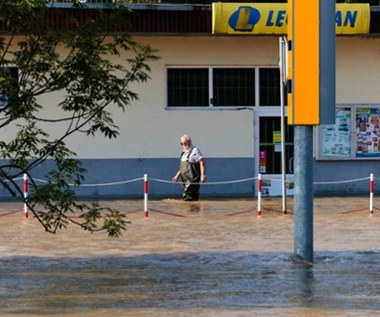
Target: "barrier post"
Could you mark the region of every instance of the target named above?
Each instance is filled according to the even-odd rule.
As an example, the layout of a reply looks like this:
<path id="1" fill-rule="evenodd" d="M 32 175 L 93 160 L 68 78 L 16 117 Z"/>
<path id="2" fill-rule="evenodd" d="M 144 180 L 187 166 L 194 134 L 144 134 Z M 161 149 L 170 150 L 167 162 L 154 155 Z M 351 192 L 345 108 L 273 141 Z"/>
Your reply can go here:
<path id="1" fill-rule="evenodd" d="M 261 200 L 262 186 L 262 182 L 261 175 L 259 172 L 258 177 L 258 200 L 257 204 L 258 202 L 257 213 L 257 217 L 261 217 Z"/>
<path id="2" fill-rule="evenodd" d="M 372 172 L 370 175 L 370 191 L 369 208 L 369 213 L 371 217 L 373 214 L 373 206 L 374 190 L 374 175 Z"/>
<path id="3" fill-rule="evenodd" d="M 144 216 L 146 219 L 149 215 L 148 208 L 148 178 L 147 174 L 144 174 Z"/>
<path id="4" fill-rule="evenodd" d="M 28 219 L 28 207 L 26 203 L 26 200 L 28 196 L 28 178 L 26 173 L 24 173 L 23 182 L 24 201 L 24 218 L 25 220 Z"/>

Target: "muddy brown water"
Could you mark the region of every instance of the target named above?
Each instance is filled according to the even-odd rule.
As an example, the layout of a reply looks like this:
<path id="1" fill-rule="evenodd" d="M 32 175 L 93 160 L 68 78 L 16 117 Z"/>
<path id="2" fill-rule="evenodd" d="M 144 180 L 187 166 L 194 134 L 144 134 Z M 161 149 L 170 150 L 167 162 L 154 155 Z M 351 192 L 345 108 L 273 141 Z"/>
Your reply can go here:
<path id="1" fill-rule="evenodd" d="M 131 223 L 121 239 L 108 239 L 104 233 L 89 234 L 73 226 L 54 235 L 44 232 L 39 223 L 31 216 L 25 221 L 20 203 L 0 203 L 0 316 L 72 316 L 76 317 L 145 316 L 319 316 L 380 316 L 380 212 L 376 208 L 380 203 L 375 197 L 373 217 L 368 214 L 368 197 L 333 197 L 329 198 L 314 198 L 314 263 L 310 265 L 293 261 L 293 229 L 292 200 L 288 199 L 288 215 L 281 214 L 281 198 L 264 198 L 261 218 L 256 215 L 257 201 L 248 199 L 208 199 L 193 203 L 186 203 L 175 199 L 149 200 L 149 217 L 144 219 L 143 200 L 104 201 L 103 204 L 125 211 Z"/>

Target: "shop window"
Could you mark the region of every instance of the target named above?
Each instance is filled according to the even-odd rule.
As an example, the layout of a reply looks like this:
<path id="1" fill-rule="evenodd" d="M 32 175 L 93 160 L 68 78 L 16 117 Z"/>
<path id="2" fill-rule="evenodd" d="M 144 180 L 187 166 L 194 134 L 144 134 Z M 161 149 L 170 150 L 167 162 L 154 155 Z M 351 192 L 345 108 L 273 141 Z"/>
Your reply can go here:
<path id="1" fill-rule="evenodd" d="M 167 70 L 168 87 L 167 88 L 168 108 L 185 108 L 193 107 L 198 108 L 203 107 L 212 108 L 235 108 L 260 106 L 280 106 L 280 87 L 279 68 L 233 67 L 196 67 L 192 68 L 170 67 Z M 260 96 L 257 96 L 257 92 L 260 92 Z"/>
<path id="2" fill-rule="evenodd" d="M 0 111 L 6 109 L 12 104 L 12 100 L 17 96 L 18 92 L 18 69 L 15 67 L 1 67 L 0 70 Z"/>
<path id="3" fill-rule="evenodd" d="M 188 69 L 176 68 L 168 68 L 168 107 L 202 107 L 209 106 L 209 89 L 208 68 L 192 68 Z"/>
<path id="4" fill-rule="evenodd" d="M 260 68 L 259 71 L 260 84 L 259 82 L 260 90 L 260 106 L 279 106 L 281 101 L 280 96 L 281 91 L 280 88 L 280 73 L 278 68 Z M 285 97 L 284 100 L 288 100 Z"/>
<path id="5" fill-rule="evenodd" d="M 254 68 L 215 68 L 213 71 L 213 106 L 255 106 L 255 83 Z"/>

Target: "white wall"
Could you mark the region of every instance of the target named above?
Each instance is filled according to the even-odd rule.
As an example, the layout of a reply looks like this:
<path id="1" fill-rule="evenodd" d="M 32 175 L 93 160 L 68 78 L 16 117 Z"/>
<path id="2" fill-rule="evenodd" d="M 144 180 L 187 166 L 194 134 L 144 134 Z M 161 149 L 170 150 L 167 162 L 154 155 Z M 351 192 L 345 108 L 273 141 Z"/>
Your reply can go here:
<path id="1" fill-rule="evenodd" d="M 375 38 L 338 37 L 337 41 L 336 56 L 337 54 L 336 63 L 337 70 L 336 79 L 336 92 L 337 104 L 348 103 L 371 103 L 380 104 L 380 91 L 379 87 L 380 79 L 380 38 Z"/>
<path id="2" fill-rule="evenodd" d="M 70 144 L 80 158 L 177 158 L 180 152 L 179 139 L 184 132 L 192 136 L 194 144 L 198 145 L 207 157 L 221 158 L 236 157 L 246 158 L 253 157 L 254 147 L 254 114 L 252 110 L 215 110 L 179 111 L 166 109 L 166 67 L 176 65 L 198 65 L 211 66 L 215 65 L 274 66 L 278 65 L 278 37 L 259 37 L 239 36 L 219 37 L 209 36 L 193 38 L 189 36 L 183 37 L 165 37 L 154 36 L 150 37 L 135 37 L 139 41 L 146 43 L 159 50 L 160 60 L 152 65 L 151 80 L 134 88 L 140 94 L 140 100 L 128 107 L 125 113 L 116 110 L 115 120 L 120 127 L 120 136 L 113 141 L 102 137 L 90 138 L 77 135 L 71 138 Z M 337 103 L 380 103 L 379 74 L 380 76 L 380 39 L 372 38 L 337 37 Z M 43 100 L 47 107 L 50 115 L 54 114 L 55 96 L 46 96 Z M 12 128 L 6 131 L 2 130 L 2 139 L 10 138 L 15 132 Z"/>
<path id="3" fill-rule="evenodd" d="M 166 67 L 176 65 L 229 65 L 273 66 L 277 64 L 278 60 L 277 38 L 219 37 L 139 37 L 138 40 L 149 44 L 159 50 L 160 60 L 152 65 L 152 79 L 136 88 L 140 96 L 140 100 L 127 109 L 126 113 L 118 116 L 118 123 L 121 129 L 119 139 L 111 141 L 97 138 L 96 145 L 90 147 L 87 139 L 75 137 L 73 145 L 80 157 L 87 158 L 155 158 L 178 157 L 180 150 L 179 139 L 182 134 L 187 133 L 191 135 L 194 143 L 199 146 L 207 157 L 253 157 L 254 144 L 253 127 L 253 110 L 198 110 L 194 111 L 178 110 L 166 110 Z"/>

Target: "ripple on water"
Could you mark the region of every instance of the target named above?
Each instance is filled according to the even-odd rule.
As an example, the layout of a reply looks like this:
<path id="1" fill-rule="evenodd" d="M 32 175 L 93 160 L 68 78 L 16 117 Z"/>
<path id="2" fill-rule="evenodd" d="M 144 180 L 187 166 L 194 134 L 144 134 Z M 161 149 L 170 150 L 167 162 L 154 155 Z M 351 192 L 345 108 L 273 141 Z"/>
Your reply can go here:
<path id="1" fill-rule="evenodd" d="M 290 316 L 365 316 L 370 312 L 380 312 L 380 254 L 379 221 L 364 219 L 361 215 L 345 216 L 325 212 L 318 214 L 316 225 L 316 250 L 313 264 L 301 263 L 293 260 L 292 247 L 292 217 L 272 212 L 264 215 L 258 220 L 254 213 L 231 218 L 223 215 L 229 208 L 247 210 L 252 201 L 230 201 L 219 211 L 220 203 L 207 201 L 197 214 L 191 213 L 190 219 L 154 214 L 148 220 L 134 214 L 132 224 L 123 238 L 118 240 L 109 239 L 101 235 L 90 235 L 74 229 L 53 236 L 43 233 L 38 225 L 31 220 L 27 226 L 21 225 L 17 217 L 8 218 L 0 233 L 3 244 L 0 261 L 0 315 L 34 315 L 106 316 L 121 316 L 128 310 L 128 316 L 271 316 L 275 315 Z M 186 214 L 185 205 L 170 202 L 174 207 L 168 207 L 168 211 Z M 165 202 L 161 201 L 157 208 L 164 208 Z"/>

